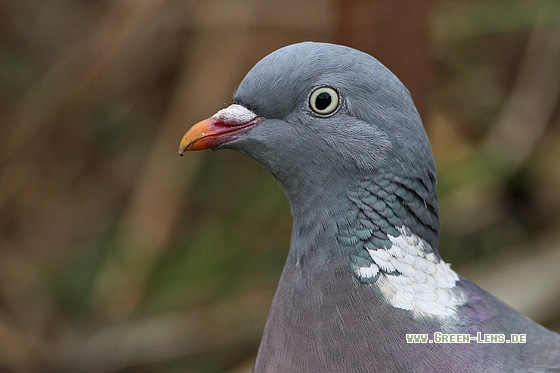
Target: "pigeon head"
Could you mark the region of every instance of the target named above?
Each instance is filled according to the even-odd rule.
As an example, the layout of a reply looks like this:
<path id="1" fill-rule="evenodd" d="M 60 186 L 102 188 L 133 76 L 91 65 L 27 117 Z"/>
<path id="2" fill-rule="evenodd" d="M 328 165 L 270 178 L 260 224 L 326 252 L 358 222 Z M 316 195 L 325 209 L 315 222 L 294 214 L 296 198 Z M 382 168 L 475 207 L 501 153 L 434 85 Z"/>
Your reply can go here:
<path id="1" fill-rule="evenodd" d="M 219 112 L 204 123 L 198 132 L 194 129 L 182 139 L 181 150 L 212 148 L 231 148 L 247 154 L 255 159 L 284 184 L 286 178 L 297 178 L 301 181 L 310 179 L 314 174 L 330 181 L 337 173 L 346 178 L 389 169 L 393 172 L 408 175 L 412 172 L 421 177 L 428 177 L 435 172 L 431 149 L 418 114 L 408 91 L 392 73 L 374 58 L 362 52 L 343 46 L 324 43 L 305 42 L 284 47 L 265 57 L 252 68 L 240 84 L 234 96 L 234 105 Z M 313 183 L 320 180 L 308 180 Z"/>
<path id="2" fill-rule="evenodd" d="M 435 169 L 431 148 L 418 113 L 408 91 L 395 75 L 372 56 L 348 47 L 325 43 L 305 42 L 284 47 L 266 56 L 251 69 L 240 84 L 234 96 L 234 104 L 192 127 L 182 139 L 179 152 L 189 150 L 230 148 L 244 153 L 256 160 L 279 181 L 291 202 L 292 210 L 327 201 L 346 199 L 349 190 L 356 190 L 358 184 L 368 180 L 378 184 L 387 179 L 411 180 L 405 185 L 418 194 L 422 206 L 429 206 L 432 215 L 428 223 L 422 222 L 416 231 L 436 249 L 437 245 L 437 204 L 435 194 Z M 390 226 L 400 226 L 407 222 L 395 222 Z M 341 202 L 332 205 L 347 209 Z M 419 222 L 409 222 L 408 226 L 414 226 Z"/>

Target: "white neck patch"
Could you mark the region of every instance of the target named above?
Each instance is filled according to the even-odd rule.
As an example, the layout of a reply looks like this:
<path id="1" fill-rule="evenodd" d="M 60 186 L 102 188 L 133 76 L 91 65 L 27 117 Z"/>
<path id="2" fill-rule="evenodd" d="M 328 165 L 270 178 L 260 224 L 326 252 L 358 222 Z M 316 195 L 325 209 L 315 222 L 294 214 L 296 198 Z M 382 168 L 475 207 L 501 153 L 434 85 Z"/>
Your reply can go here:
<path id="1" fill-rule="evenodd" d="M 458 307 L 466 303 L 466 296 L 455 287 L 459 276 L 447 264 L 432 252 L 428 243 L 404 227 L 396 229 L 402 234 L 395 237 L 388 235 L 392 245 L 390 249 L 372 249 L 365 247 L 374 263 L 366 267 L 355 267 L 355 273 L 364 280 L 378 277 L 374 282 L 379 288 L 388 303 L 394 307 L 411 311 L 417 316 L 434 316 L 445 317 L 454 315 Z"/>

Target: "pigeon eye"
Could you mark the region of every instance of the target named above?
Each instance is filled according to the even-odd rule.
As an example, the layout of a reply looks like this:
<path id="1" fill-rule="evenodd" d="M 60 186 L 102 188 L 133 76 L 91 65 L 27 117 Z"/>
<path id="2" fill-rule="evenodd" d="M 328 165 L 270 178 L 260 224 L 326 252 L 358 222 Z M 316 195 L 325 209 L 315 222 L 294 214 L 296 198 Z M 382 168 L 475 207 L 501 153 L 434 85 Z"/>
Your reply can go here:
<path id="1" fill-rule="evenodd" d="M 336 90 L 330 87 L 321 87 L 314 90 L 311 95 L 309 99 L 309 104 L 312 110 L 316 113 L 322 115 L 327 115 L 331 114 L 338 108 L 339 102 L 339 96 Z"/>

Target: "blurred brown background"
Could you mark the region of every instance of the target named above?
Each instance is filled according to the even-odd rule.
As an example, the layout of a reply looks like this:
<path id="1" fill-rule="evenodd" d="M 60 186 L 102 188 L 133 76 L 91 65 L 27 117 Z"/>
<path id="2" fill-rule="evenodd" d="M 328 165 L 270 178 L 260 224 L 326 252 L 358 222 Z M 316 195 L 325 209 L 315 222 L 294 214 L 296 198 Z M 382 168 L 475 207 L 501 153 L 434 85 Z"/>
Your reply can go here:
<path id="1" fill-rule="evenodd" d="M 554 0 L 430 1 L 299 0 L 279 1 L 240 0 L 113 0 L 3 0 L 0 7 L 0 372 L 250 372 L 274 290 L 286 257 L 291 226 L 288 202 L 275 182 L 254 161 L 231 151 L 188 154 L 181 159 L 175 152 L 186 128 L 229 104 L 236 85 L 255 62 L 278 47 L 304 40 L 339 42 L 365 50 L 389 66 L 408 86 L 420 109 L 434 149 L 438 168 L 442 227 L 441 253 L 454 268 L 528 315 L 556 331 L 560 328 L 560 3 Z"/>

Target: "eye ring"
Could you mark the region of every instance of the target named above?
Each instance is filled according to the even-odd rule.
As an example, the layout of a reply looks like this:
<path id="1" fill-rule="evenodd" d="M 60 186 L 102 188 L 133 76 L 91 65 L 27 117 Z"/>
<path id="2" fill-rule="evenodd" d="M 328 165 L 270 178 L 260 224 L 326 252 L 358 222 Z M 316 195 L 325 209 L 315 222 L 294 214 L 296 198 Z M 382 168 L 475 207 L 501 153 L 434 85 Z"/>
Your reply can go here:
<path id="1" fill-rule="evenodd" d="M 327 86 L 321 86 L 323 87 L 316 88 L 311 94 L 309 98 L 309 105 L 312 110 L 317 114 L 326 116 L 331 114 L 335 112 L 339 105 L 340 101 L 338 92 L 334 88 Z"/>

